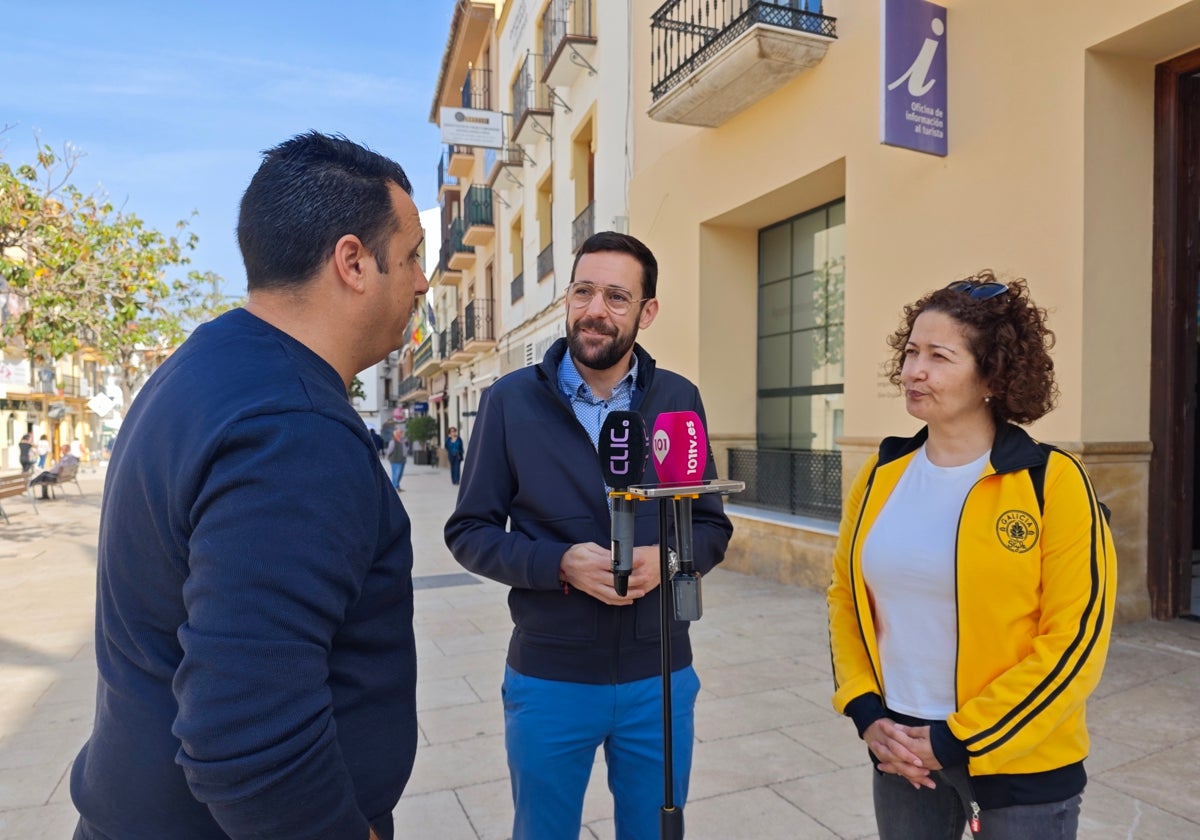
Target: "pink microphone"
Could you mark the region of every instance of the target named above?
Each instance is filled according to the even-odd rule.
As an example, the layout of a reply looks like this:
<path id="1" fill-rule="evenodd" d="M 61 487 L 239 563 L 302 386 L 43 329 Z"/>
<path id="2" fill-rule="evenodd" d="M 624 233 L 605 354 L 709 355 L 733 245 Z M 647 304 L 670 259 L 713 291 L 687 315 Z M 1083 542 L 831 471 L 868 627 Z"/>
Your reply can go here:
<path id="1" fill-rule="evenodd" d="M 708 443 L 704 426 L 698 414 L 691 410 L 659 413 L 654 423 L 651 442 L 654 461 L 660 484 L 695 483 L 702 481 L 707 464 Z"/>

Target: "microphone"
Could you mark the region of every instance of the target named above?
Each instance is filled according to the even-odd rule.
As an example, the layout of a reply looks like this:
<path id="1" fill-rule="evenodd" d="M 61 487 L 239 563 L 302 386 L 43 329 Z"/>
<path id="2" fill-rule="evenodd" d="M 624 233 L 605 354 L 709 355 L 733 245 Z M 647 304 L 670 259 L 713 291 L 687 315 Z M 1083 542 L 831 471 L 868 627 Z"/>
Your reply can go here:
<path id="1" fill-rule="evenodd" d="M 705 428 L 698 414 L 692 411 L 663 412 L 656 418 L 653 429 L 653 452 L 660 481 L 664 484 L 694 484 L 702 481 L 707 465 L 708 444 Z M 702 616 L 700 574 L 695 570 L 692 537 L 692 496 L 682 496 L 674 500 L 676 545 L 679 564 L 678 572 L 671 577 L 675 617 L 679 621 L 696 621 Z"/>
<path id="2" fill-rule="evenodd" d="M 659 479 L 662 484 L 688 483 L 698 483 L 702 481 L 707 462 L 708 443 L 705 428 L 698 414 L 692 411 L 674 411 L 659 414 L 654 423 L 652 437 L 652 449 Z"/>
<path id="3" fill-rule="evenodd" d="M 631 497 L 619 493 L 641 481 L 644 470 L 647 448 L 645 422 L 639 413 L 630 411 L 615 411 L 608 414 L 599 433 L 598 448 L 602 474 L 606 485 L 616 491 L 610 495 L 612 505 L 611 522 L 611 553 L 614 588 L 620 597 L 628 593 L 628 580 L 632 570 L 635 533 L 634 502 Z"/>

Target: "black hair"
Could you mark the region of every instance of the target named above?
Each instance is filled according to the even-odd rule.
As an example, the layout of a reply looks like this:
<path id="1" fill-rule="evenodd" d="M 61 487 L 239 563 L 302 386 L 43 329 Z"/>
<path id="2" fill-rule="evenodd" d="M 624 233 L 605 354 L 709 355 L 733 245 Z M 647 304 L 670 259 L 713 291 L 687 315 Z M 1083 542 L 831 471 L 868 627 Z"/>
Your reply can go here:
<path id="1" fill-rule="evenodd" d="M 379 271 L 386 273 L 388 261 L 387 244 L 398 225 L 388 184 L 395 183 L 411 196 L 412 187 L 401 165 L 340 135 L 331 136 L 312 131 L 296 136 L 262 153 L 264 159 L 242 197 L 236 235 L 246 269 L 248 290 L 300 287 L 313 277 L 343 235 L 356 234 L 375 259 Z"/>
<path id="2" fill-rule="evenodd" d="M 642 268 L 642 297 L 647 299 L 656 297 L 658 269 L 657 261 L 648 247 L 638 239 L 629 235 L 612 231 L 602 231 L 594 234 L 585 241 L 577 253 L 571 271 L 571 281 L 574 281 L 577 266 L 581 258 L 587 253 L 610 252 L 623 253 L 631 256 L 638 261 Z"/>

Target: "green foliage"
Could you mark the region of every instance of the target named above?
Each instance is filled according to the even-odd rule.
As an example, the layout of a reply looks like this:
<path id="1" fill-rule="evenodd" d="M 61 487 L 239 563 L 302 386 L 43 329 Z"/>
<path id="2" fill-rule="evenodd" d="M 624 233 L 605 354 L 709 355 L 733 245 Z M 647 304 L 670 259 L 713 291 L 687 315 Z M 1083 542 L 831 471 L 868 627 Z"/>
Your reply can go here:
<path id="1" fill-rule="evenodd" d="M 349 396 L 353 399 L 365 399 L 365 395 L 364 384 L 356 374 L 352 380 L 350 385 Z"/>
<path id="2" fill-rule="evenodd" d="M 405 428 L 407 439 L 415 443 L 425 443 L 436 436 L 438 431 L 438 423 L 436 419 L 428 415 L 414 415 L 407 420 Z"/>
<path id="3" fill-rule="evenodd" d="M 17 314 L 3 324 L 5 343 L 18 342 L 27 355 L 57 359 L 87 346 L 117 369 L 126 398 L 153 368 L 197 324 L 237 304 L 219 293 L 220 278 L 211 272 L 192 271 L 183 278 L 168 279 L 168 271 L 186 266 L 198 239 L 181 220 L 172 236 L 150 228 L 137 215 L 116 209 L 105 199 L 83 194 L 68 182 L 81 153 L 68 146 L 59 156 L 48 146 L 39 146 L 34 163 L 9 166 L 0 149 L 0 289 L 18 297 Z"/>

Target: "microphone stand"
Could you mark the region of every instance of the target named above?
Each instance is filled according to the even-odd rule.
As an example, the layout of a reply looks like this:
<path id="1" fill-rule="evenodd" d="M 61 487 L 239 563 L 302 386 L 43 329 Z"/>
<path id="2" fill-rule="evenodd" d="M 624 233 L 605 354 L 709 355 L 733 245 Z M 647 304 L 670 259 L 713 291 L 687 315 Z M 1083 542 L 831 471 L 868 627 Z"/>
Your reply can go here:
<path id="1" fill-rule="evenodd" d="M 626 493 L 645 501 L 655 498 L 659 500 L 660 608 L 660 641 L 662 676 L 664 799 L 660 814 L 660 840 L 684 840 L 684 820 L 682 806 L 677 807 L 673 798 L 673 719 L 671 685 L 671 621 L 673 616 L 669 554 L 669 534 L 668 521 L 674 500 L 691 499 L 703 494 L 729 494 L 742 491 L 746 485 L 742 481 L 713 480 L 692 484 L 631 486 Z"/>
<path id="2" fill-rule="evenodd" d="M 660 609 L 660 640 L 662 681 L 664 797 L 660 815 L 660 840 L 682 840 L 684 835 L 683 810 L 675 806 L 673 799 L 673 743 L 671 647 L 670 631 L 671 621 L 670 570 L 668 537 L 668 516 L 672 503 L 670 497 L 664 496 L 659 499 Z"/>

